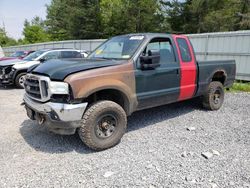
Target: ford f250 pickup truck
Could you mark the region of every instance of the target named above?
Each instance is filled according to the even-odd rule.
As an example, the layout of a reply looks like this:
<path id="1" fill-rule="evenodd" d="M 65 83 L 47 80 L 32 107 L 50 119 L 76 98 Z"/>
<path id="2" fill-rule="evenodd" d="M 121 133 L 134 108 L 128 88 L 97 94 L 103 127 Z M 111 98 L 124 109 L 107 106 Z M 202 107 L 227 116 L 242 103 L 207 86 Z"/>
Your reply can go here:
<path id="1" fill-rule="evenodd" d="M 140 34 L 131 34 L 113 37 L 105 42 L 90 54 L 87 59 L 79 60 L 51 60 L 29 70 L 26 77 L 24 103 L 29 118 L 33 120 L 37 120 L 39 124 L 43 125 L 53 132 L 60 134 L 73 134 L 77 131 L 82 141 L 89 147 L 94 150 L 101 150 L 109 148 L 117 144 L 120 140 L 126 131 L 127 123 L 127 117 L 136 111 L 157 106 L 185 100 L 197 97 L 201 97 L 205 108 L 211 110 L 218 110 L 222 105 L 224 98 L 224 88 L 229 88 L 233 83 L 235 79 L 236 66 L 234 60 L 212 61 L 196 61 L 193 48 L 189 40 L 186 36 L 170 34 L 146 33 Z"/>

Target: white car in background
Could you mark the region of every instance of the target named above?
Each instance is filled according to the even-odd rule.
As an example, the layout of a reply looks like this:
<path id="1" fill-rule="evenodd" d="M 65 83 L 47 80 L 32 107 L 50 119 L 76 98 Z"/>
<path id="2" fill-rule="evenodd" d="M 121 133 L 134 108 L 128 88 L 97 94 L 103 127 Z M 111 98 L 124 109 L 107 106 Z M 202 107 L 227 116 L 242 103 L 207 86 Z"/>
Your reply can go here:
<path id="1" fill-rule="evenodd" d="M 34 52 L 23 59 L 21 60 L 8 60 L 0 62 L 0 84 L 5 85 L 10 85 L 14 84 L 15 85 L 19 88 L 24 88 L 25 76 L 27 72 L 27 71 L 31 66 L 36 65 L 47 60 L 53 59 L 78 58 L 83 58 L 83 56 L 79 50 L 71 49 L 45 49 L 43 50 L 39 50 L 35 52 Z"/>
<path id="2" fill-rule="evenodd" d="M 81 55 L 82 53 L 83 58 L 89 57 L 88 56 L 90 52 L 85 50 L 80 50 Z"/>

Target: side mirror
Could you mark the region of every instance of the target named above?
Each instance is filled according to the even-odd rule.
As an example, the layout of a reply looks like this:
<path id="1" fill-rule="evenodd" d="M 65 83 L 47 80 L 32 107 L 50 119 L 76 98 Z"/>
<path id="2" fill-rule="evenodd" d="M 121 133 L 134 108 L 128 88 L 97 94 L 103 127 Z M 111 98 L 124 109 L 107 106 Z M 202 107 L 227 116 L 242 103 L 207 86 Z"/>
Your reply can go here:
<path id="1" fill-rule="evenodd" d="M 42 63 L 46 61 L 46 59 L 45 58 L 41 58 L 39 61 Z"/>
<path id="2" fill-rule="evenodd" d="M 149 50 L 148 52 L 148 56 L 141 56 L 140 59 L 141 69 L 148 70 L 155 69 L 155 68 L 160 66 L 160 52 L 158 51 Z"/>

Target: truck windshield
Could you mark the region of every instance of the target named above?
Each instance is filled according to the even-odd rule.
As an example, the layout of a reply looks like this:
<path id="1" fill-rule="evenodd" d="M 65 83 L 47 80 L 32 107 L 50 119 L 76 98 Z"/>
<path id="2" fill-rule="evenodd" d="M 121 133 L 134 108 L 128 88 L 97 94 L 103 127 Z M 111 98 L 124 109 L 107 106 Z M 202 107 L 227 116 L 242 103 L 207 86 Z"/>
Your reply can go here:
<path id="1" fill-rule="evenodd" d="M 133 55 L 142 42 L 144 38 L 144 36 L 140 35 L 135 35 L 133 36 L 120 36 L 112 38 L 103 44 L 99 47 L 93 52 L 88 56 L 88 58 L 93 59 L 97 58 L 104 59 L 130 59 Z"/>
<path id="2" fill-rule="evenodd" d="M 39 51 L 37 51 L 32 53 L 24 58 L 23 60 L 27 61 L 31 61 L 34 60 L 45 52 L 47 51 L 41 50 Z"/>

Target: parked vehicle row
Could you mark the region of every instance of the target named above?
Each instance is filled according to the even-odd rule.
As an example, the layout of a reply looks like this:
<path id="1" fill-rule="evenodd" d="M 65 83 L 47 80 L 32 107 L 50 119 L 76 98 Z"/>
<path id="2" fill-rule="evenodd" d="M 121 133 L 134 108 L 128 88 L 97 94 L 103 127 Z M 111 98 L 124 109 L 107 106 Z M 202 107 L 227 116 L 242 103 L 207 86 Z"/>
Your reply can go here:
<path id="1" fill-rule="evenodd" d="M 109 148 L 115 145 L 119 142 L 126 131 L 127 123 L 127 117 L 134 112 L 139 110 L 185 100 L 201 96 L 203 105 L 207 110 L 218 110 L 222 106 L 224 99 L 224 88 L 231 87 L 235 79 L 236 69 L 235 60 L 207 61 L 196 61 L 194 51 L 191 43 L 186 36 L 169 34 L 147 33 L 133 34 L 119 36 L 112 38 L 101 45 L 85 59 L 57 60 L 50 60 L 45 63 L 37 64 L 29 69 L 24 85 L 25 89 L 24 104 L 29 118 L 45 126 L 54 133 L 68 135 L 73 134 L 77 131 L 83 142 L 89 147 L 95 150 L 101 150 Z M 17 66 L 22 67 L 22 62 L 12 69 L 15 73 Z M 40 55 L 36 61 L 42 60 Z M 33 65 L 32 61 L 28 64 Z"/>
<path id="2" fill-rule="evenodd" d="M 32 53 L 32 51 L 18 51 L 14 53 L 11 57 L 4 57 L 0 62 L 0 84 L 3 85 L 14 85 L 19 88 L 23 88 L 24 87 L 25 75 L 27 74 L 27 70 L 31 67 L 39 64 L 51 59 L 58 59 L 77 58 L 81 58 L 86 57 L 87 52 L 73 49 L 62 49 L 58 48 L 56 49 L 45 49 L 36 51 Z M 28 56 L 23 58 L 24 54 Z M 18 57 L 16 58 L 13 57 Z"/>
<path id="3" fill-rule="evenodd" d="M 0 57 L 0 61 L 9 60 L 14 59 L 12 60 L 17 59 L 22 59 L 30 54 L 34 52 L 35 51 L 17 51 L 15 52 L 9 56 L 5 56 L 1 58 Z"/>

